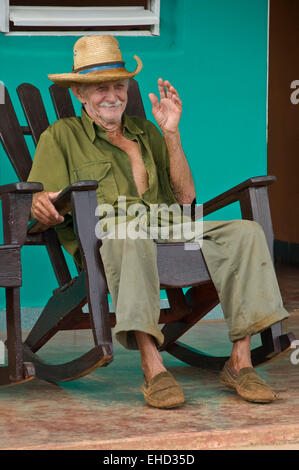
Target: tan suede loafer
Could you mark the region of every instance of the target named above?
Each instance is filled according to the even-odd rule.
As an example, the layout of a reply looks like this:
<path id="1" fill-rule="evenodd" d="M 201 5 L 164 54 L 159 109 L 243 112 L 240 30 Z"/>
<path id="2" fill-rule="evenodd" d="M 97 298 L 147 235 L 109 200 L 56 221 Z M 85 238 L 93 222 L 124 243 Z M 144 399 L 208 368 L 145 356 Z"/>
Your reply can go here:
<path id="1" fill-rule="evenodd" d="M 229 388 L 236 390 L 239 396 L 246 400 L 251 402 L 262 403 L 268 403 L 274 401 L 277 397 L 270 387 L 265 381 L 260 378 L 254 368 L 250 367 L 245 367 L 240 370 L 238 375 L 235 375 L 231 370 L 226 363 L 220 375 L 220 382 Z"/>
<path id="2" fill-rule="evenodd" d="M 144 382 L 142 389 L 146 403 L 152 407 L 161 408 L 172 408 L 180 406 L 184 403 L 184 395 L 182 390 L 180 386 L 173 376 L 170 372 L 166 371 L 160 373 L 151 379 L 149 383 Z"/>

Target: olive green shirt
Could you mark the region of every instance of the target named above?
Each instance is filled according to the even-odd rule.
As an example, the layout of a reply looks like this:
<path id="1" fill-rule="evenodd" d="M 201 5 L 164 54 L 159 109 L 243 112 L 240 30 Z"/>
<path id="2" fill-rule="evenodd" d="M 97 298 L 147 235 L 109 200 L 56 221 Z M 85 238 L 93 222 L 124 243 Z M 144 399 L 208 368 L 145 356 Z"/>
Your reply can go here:
<path id="1" fill-rule="evenodd" d="M 138 143 L 148 176 L 149 187 L 140 197 L 133 176 L 130 160 L 126 152 L 109 141 L 105 130 L 94 122 L 82 108 L 81 117 L 75 117 L 60 119 L 46 129 L 42 134 L 39 140 L 34 157 L 33 165 L 27 181 L 42 182 L 45 191 L 56 192 L 75 182 L 82 180 L 98 180 L 97 196 L 99 204 L 107 203 L 113 206 L 117 212 L 118 196 L 126 196 L 127 206 L 132 204 L 141 203 L 148 208 L 150 204 L 170 204 L 177 203 L 170 184 L 169 157 L 166 144 L 162 135 L 156 126 L 145 118 L 123 115 L 123 133 L 125 137 Z M 61 243 L 70 254 L 79 260 L 78 245 L 74 234 L 72 216 L 67 214 L 63 223 L 55 226 Z"/>

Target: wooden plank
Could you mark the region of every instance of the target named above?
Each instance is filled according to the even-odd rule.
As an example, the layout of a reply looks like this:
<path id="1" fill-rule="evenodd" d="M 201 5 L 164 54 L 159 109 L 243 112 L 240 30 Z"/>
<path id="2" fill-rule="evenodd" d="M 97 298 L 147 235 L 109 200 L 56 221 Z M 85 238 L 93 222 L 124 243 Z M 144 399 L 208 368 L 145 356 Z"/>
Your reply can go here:
<path id="1" fill-rule="evenodd" d="M 270 253 L 273 261 L 274 259 L 274 234 L 273 229 L 270 209 L 268 195 L 268 189 L 265 185 L 265 187 L 251 187 L 246 190 L 242 192 L 240 199 L 240 205 L 243 219 L 253 220 L 259 223 L 262 227 L 264 231 Z"/>
<path id="2" fill-rule="evenodd" d="M 34 85 L 24 83 L 17 88 L 18 95 L 20 99 L 25 115 L 35 143 L 37 144 L 41 134 L 49 125 L 49 123 L 41 96 L 39 91 Z M 44 234 L 43 239 L 48 251 L 49 255 L 55 274 L 60 286 L 66 284 L 72 279 L 56 233 L 55 229 L 50 229 Z M 68 206 L 67 212 L 71 209 Z"/>
<path id="3" fill-rule="evenodd" d="M 21 102 L 22 107 L 24 111 L 28 124 L 32 134 L 35 145 L 36 145 L 39 139 L 42 132 L 49 126 L 49 122 L 47 116 L 39 90 L 34 86 L 27 83 L 23 83 L 17 88 L 17 92 Z"/>
<path id="4" fill-rule="evenodd" d="M 250 187 L 268 186 L 276 181 L 276 177 L 269 175 L 266 176 L 252 177 L 239 184 L 203 204 L 203 215 L 205 216 L 213 212 L 230 204 L 239 200 L 242 196 L 242 192 Z"/>
<path id="5" fill-rule="evenodd" d="M 23 377 L 19 377 L 18 379 L 14 379 L 10 374 L 10 371 L 8 366 L 1 366 L 0 369 L 0 384 L 1 386 L 12 385 L 23 383 L 25 383 L 35 378 L 35 371 L 33 365 L 31 365 L 31 363 L 29 368 L 29 363 L 24 363 L 24 372 Z"/>
<path id="6" fill-rule="evenodd" d="M 169 346 L 166 350 L 167 352 L 183 362 L 194 367 L 211 370 L 221 370 L 226 362 L 229 358 L 229 356 L 222 357 L 212 356 L 205 353 L 197 349 L 195 349 L 190 346 L 180 342 L 175 342 Z"/>
<path id="7" fill-rule="evenodd" d="M 55 84 L 49 87 L 49 89 L 52 100 L 56 114 L 58 119 L 70 117 L 75 117 L 75 112 L 71 98 L 68 88 L 65 88 Z"/>
<path id="8" fill-rule="evenodd" d="M 0 286 L 9 288 L 10 287 L 18 287 L 22 285 L 22 275 L 21 264 L 20 251 L 19 247 L 7 247 L 5 244 L 0 247 Z"/>
<path id="9" fill-rule="evenodd" d="M 190 288 L 184 297 L 189 308 L 185 310 L 185 314 L 178 322 L 175 318 L 175 321 L 164 326 L 162 332 L 164 335 L 164 342 L 160 349 L 161 350 L 168 350 L 168 348 L 209 312 L 217 305 L 219 304 L 219 300 L 217 292 L 212 282 L 210 281 L 195 287 Z"/>
<path id="10" fill-rule="evenodd" d="M 221 370 L 226 362 L 229 358 L 229 356 L 213 356 L 183 343 L 179 342 L 175 342 L 165 349 L 168 353 L 185 363 L 198 368 L 210 370 Z M 290 333 L 287 335 L 282 335 L 280 338 L 280 342 L 281 346 L 279 351 L 275 350 L 271 347 L 270 343 L 266 346 L 261 346 L 251 350 L 251 359 L 254 367 L 260 366 L 268 363 L 280 357 L 289 351 L 291 342 L 294 336 Z"/>
<path id="11" fill-rule="evenodd" d="M 104 269 L 99 252 L 100 241 L 96 238 L 95 227 L 98 221 L 96 214 L 96 209 L 98 204 L 96 190 L 91 191 L 77 191 L 72 193 L 73 209 L 75 224 L 75 231 L 79 245 L 86 275 L 86 286 L 88 303 L 92 326 L 94 340 L 96 345 L 105 345 L 105 348 L 113 350 L 111 330 L 108 315 L 109 311 L 107 295 L 108 291 Z M 108 355 L 113 353 L 106 352 Z"/>
<path id="12" fill-rule="evenodd" d="M 22 380 L 24 377 L 23 358 L 22 347 L 21 324 L 20 301 L 20 290 L 19 286 L 14 288 L 5 288 L 6 296 L 6 313 L 7 335 L 8 362 L 9 376 L 12 381 Z"/>
<path id="13" fill-rule="evenodd" d="M 0 105 L 0 136 L 3 146 L 20 181 L 26 181 L 32 166 L 32 161 L 24 136 L 13 107 L 7 90 L 5 87 L 5 103 Z"/>
<path id="14" fill-rule="evenodd" d="M 21 194 L 15 193 L 7 193 L 2 198 L 3 220 L 4 243 L 9 244 L 17 244 L 22 246 L 25 242 L 28 222 L 30 214 L 32 194 L 28 193 Z"/>
<path id="15" fill-rule="evenodd" d="M 172 314 L 176 319 L 185 317 L 191 313 L 191 310 L 186 300 L 186 298 L 184 294 L 182 289 L 178 288 L 178 289 L 174 288 L 176 289 L 166 289 L 166 292 L 170 308 L 169 311 L 170 309 L 169 315 L 171 315 Z"/>
<path id="16" fill-rule="evenodd" d="M 49 300 L 43 310 L 40 316 L 28 336 L 25 342 L 30 348 L 34 352 L 41 348 L 60 328 L 60 324 L 64 319 L 65 317 L 86 303 L 86 281 L 84 271 L 82 271 L 78 277 L 68 286 L 57 290 Z"/>
<path id="17" fill-rule="evenodd" d="M 205 262 L 201 250 L 185 250 L 184 243 L 179 243 L 173 242 L 171 243 L 157 243 L 157 262 L 161 289 L 168 287 L 186 287 L 199 284 L 201 282 L 210 281 L 210 276 Z"/>
<path id="18" fill-rule="evenodd" d="M 60 286 L 64 285 L 71 281 L 72 278 L 66 261 L 64 256 L 58 236 L 56 231 L 53 227 L 44 232 L 43 237 L 52 266 L 57 280 Z"/>
<path id="19" fill-rule="evenodd" d="M 31 362 L 34 365 L 36 377 L 53 383 L 74 380 L 84 376 L 90 373 L 96 368 L 106 366 L 113 361 L 113 355 L 107 355 L 104 349 L 100 346 L 96 346 L 80 357 L 66 363 L 58 364 L 48 364 L 43 361 L 35 354 L 31 350 L 25 343 L 23 346 L 23 355 L 26 360 Z"/>
<path id="20" fill-rule="evenodd" d="M 135 116 L 146 117 L 146 116 L 141 96 L 138 83 L 135 79 L 131 79 L 128 91 L 128 102 L 125 110 L 128 115 Z"/>
<path id="21" fill-rule="evenodd" d="M 43 190 L 43 186 L 41 183 L 31 182 L 18 182 L 16 183 L 12 183 L 5 185 L 1 185 L 0 188 L 0 197 L 1 199 L 4 194 L 13 193 L 20 194 L 24 194 L 28 193 L 32 194 Z"/>

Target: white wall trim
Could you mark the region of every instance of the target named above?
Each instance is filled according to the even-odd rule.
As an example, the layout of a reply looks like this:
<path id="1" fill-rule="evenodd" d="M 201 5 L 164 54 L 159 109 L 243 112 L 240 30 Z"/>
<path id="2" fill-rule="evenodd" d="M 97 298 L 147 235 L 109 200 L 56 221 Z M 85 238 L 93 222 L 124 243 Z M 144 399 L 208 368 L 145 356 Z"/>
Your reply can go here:
<path id="1" fill-rule="evenodd" d="M 9 0 L 0 0 L 0 32 L 8 32 L 9 30 Z"/>
<path id="2" fill-rule="evenodd" d="M 119 26 L 123 27 L 142 26 L 150 26 L 150 29 L 131 31 L 130 29 L 117 31 L 113 30 L 109 31 L 104 30 L 102 34 L 111 34 L 129 36 L 159 35 L 160 17 L 160 0 L 148 0 L 146 9 L 143 6 L 105 7 L 98 6 L 94 7 L 85 7 L 35 6 L 31 5 L 21 6 L 9 6 L 9 0 L 0 0 L 0 31 L 7 33 L 7 35 L 30 35 L 51 36 L 56 35 L 60 36 L 79 35 L 84 35 L 86 31 L 76 31 L 77 27 L 106 27 L 112 26 L 117 28 Z M 9 31 L 9 22 L 11 22 L 17 27 L 40 28 L 40 31 Z M 46 31 L 42 29 L 49 27 L 73 27 L 75 31 Z M 88 31 L 89 35 L 97 34 L 101 34 L 101 31 Z"/>

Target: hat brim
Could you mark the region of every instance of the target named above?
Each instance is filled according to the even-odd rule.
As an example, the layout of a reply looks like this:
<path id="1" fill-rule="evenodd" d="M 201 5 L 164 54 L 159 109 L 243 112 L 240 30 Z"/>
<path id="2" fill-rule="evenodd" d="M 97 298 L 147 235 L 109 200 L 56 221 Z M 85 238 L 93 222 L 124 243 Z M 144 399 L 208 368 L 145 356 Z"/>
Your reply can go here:
<path id="1" fill-rule="evenodd" d="M 98 71 L 88 73 L 84 74 L 76 73 L 50 74 L 48 76 L 49 79 L 55 83 L 64 87 L 69 87 L 75 83 L 97 83 L 107 81 L 111 81 L 131 78 L 138 74 L 141 70 L 143 66 L 141 59 L 138 56 L 134 55 L 137 65 L 135 71 L 131 72 L 127 71 L 124 67 L 115 69 L 116 68 L 107 69 L 100 72 Z"/>

